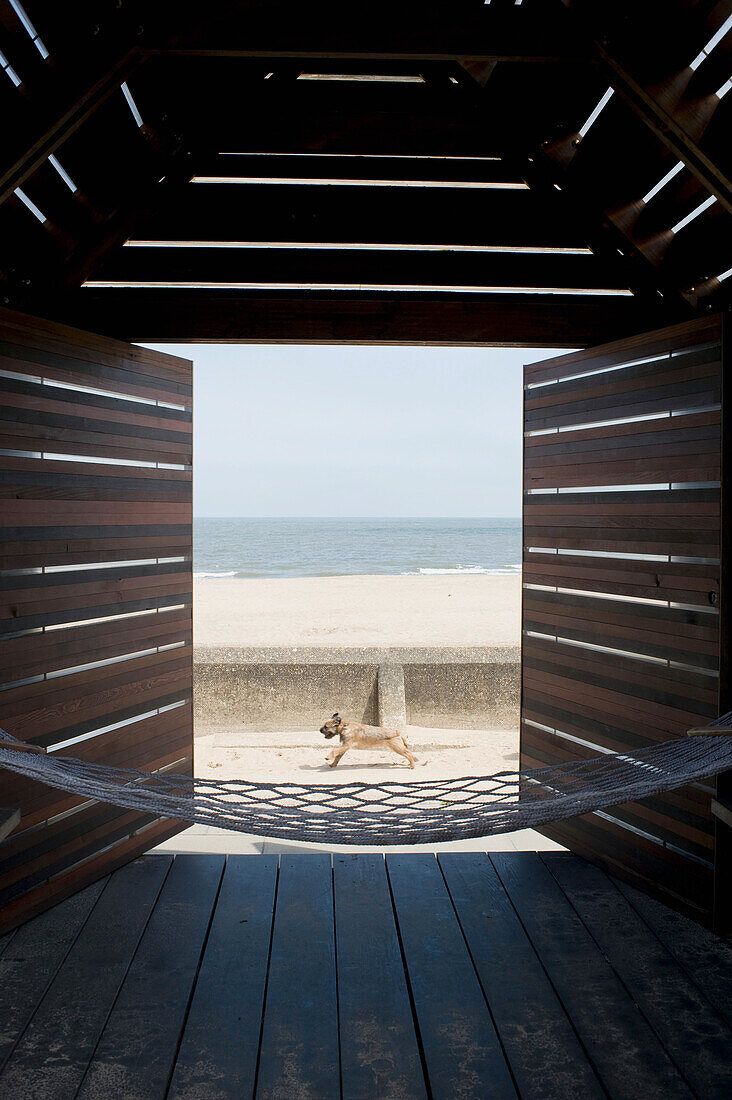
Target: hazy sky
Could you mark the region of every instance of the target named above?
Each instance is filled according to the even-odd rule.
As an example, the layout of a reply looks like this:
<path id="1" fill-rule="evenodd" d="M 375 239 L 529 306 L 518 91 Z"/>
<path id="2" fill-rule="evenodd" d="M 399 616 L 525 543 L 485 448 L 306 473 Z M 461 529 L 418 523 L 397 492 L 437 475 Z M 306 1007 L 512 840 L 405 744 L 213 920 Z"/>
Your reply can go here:
<path id="1" fill-rule="evenodd" d="M 516 516 L 520 515 L 522 364 L 546 357 L 552 352 L 491 349 L 236 345 L 159 345 L 159 349 L 194 360 L 194 509 L 196 516 Z"/>

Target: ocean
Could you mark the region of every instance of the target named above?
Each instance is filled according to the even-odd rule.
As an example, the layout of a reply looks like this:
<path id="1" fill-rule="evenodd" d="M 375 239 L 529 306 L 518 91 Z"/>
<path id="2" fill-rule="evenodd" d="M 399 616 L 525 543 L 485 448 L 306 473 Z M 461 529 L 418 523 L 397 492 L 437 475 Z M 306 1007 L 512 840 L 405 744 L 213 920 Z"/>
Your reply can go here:
<path id="1" fill-rule="evenodd" d="M 194 521 L 194 575 L 200 577 L 237 577 L 244 578 L 315 577 L 358 575 L 518 574 L 521 570 L 521 521 L 517 518 L 466 519 L 452 518 L 348 518 L 199 518 Z"/>

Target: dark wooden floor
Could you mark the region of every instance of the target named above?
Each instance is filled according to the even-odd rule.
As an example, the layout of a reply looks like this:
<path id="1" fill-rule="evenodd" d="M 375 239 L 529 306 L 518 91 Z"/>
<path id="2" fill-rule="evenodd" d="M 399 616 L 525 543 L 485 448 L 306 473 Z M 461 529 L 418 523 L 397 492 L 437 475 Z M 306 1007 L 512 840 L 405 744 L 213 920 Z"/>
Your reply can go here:
<path id="1" fill-rule="evenodd" d="M 439 855 L 318 855 L 252 856 L 147 856 L 33 920 L 0 942 L 0 1095 L 15 1100 L 202 1098 L 381 1098 L 594 1097 L 660 1098 L 732 1096 L 732 948 L 678 915 L 613 881 L 591 866 L 566 853 L 447 854 Z"/>

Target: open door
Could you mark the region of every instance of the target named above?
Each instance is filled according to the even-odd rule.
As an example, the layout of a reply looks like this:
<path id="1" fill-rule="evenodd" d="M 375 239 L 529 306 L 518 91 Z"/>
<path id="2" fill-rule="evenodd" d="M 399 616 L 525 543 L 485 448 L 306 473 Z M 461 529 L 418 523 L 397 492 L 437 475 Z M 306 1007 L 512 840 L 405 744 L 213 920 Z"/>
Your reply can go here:
<path id="1" fill-rule="evenodd" d="M 732 706 L 720 684 L 721 567 L 721 323 L 719 317 L 691 322 L 525 367 L 523 643 L 521 763 L 526 768 L 624 750 L 679 737 Z M 714 905 L 715 828 L 711 807 L 715 780 L 580 818 L 542 830 L 554 839 L 701 920 L 711 924 Z"/>
<path id="2" fill-rule="evenodd" d="M 0 309 L 0 508 L 3 528 L 0 555 L 0 726 L 21 739 L 92 762 L 192 773 L 191 482 L 191 362 Z M 0 806 L 20 809 L 20 824 L 0 845 L 0 933 L 180 830 L 184 825 L 88 801 L 0 771 Z"/>

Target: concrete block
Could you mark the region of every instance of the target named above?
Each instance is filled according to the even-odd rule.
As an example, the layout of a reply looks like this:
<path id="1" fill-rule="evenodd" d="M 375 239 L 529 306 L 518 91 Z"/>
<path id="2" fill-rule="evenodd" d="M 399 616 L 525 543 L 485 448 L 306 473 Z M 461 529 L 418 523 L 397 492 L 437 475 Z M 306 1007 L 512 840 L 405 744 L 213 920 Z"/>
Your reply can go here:
<path id="1" fill-rule="evenodd" d="M 403 667 L 399 664 L 381 664 L 378 670 L 378 725 L 385 727 L 402 728 L 406 723 L 405 681 Z"/>

